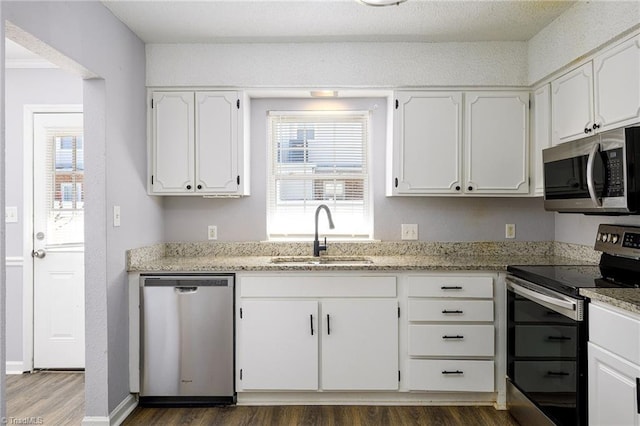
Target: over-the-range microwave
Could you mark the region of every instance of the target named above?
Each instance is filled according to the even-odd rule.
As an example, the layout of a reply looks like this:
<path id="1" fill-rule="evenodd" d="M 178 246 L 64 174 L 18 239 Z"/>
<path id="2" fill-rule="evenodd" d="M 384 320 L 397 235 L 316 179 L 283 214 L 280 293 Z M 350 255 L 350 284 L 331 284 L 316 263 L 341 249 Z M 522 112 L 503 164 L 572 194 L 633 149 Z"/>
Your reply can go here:
<path id="1" fill-rule="evenodd" d="M 544 190 L 544 206 L 547 211 L 569 212 L 591 214 L 640 214 L 640 126 L 635 126 L 611 130 L 589 137 L 555 146 L 543 150 Z"/>

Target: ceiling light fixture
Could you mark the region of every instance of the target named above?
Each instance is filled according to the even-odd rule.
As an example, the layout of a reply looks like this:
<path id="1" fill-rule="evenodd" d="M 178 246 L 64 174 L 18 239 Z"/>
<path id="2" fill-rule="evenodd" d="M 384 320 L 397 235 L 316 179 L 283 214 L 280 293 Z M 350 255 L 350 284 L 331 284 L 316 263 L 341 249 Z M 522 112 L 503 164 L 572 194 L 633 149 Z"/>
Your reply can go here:
<path id="1" fill-rule="evenodd" d="M 310 94 L 313 97 L 335 97 L 339 96 L 337 91 L 327 90 L 317 90 L 315 91 L 311 91 Z"/>
<path id="2" fill-rule="evenodd" d="M 370 6 L 376 6 L 374 7 L 385 6 L 398 5 L 408 0 L 356 0 L 363 4 Z"/>

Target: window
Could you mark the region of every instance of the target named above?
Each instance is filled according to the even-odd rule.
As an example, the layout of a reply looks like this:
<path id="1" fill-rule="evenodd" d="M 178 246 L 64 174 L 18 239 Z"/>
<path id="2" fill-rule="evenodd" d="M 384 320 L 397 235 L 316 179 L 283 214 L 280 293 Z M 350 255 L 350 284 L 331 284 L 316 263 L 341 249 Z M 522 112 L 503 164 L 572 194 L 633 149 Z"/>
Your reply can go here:
<path id="1" fill-rule="evenodd" d="M 369 112 L 355 111 L 313 111 L 295 112 L 269 111 L 269 134 L 270 148 L 267 213 L 269 239 L 310 236 L 314 234 L 314 214 L 319 205 L 326 204 L 332 212 L 335 229 L 330 231 L 325 218 L 321 218 L 321 233 L 348 238 L 372 238 L 372 217 L 368 153 L 369 125 Z"/>

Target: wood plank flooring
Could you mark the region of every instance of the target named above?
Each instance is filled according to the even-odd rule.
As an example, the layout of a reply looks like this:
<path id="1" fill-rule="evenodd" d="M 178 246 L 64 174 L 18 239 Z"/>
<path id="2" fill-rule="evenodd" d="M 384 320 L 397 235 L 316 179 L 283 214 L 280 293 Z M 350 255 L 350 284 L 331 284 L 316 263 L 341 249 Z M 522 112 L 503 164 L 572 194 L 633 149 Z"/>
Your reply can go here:
<path id="1" fill-rule="evenodd" d="M 145 425 L 214 425 L 259 426 L 281 425 L 286 426 L 313 426 L 317 425 L 330 426 L 406 426 L 490 426 L 515 426 L 519 424 L 505 411 L 498 411 L 491 407 L 462 406 L 456 407 L 422 406 L 267 406 L 237 406 L 233 407 L 209 408 L 149 408 L 137 407 L 122 426 Z"/>
<path id="2" fill-rule="evenodd" d="M 517 422 L 505 411 L 498 411 L 491 407 L 463 406 L 454 407 L 442 406 L 252 406 L 233 406 L 228 407 L 194 408 L 157 408 L 137 407 L 125 422 L 123 426 L 174 425 L 293 426 L 379 426 L 494 426 L 518 426 Z M 84 373 L 37 372 L 33 374 L 7 375 L 7 405 L 8 421 L 28 419 L 33 419 L 31 424 L 42 424 L 46 426 L 81 425 L 84 414 Z"/>
<path id="3" fill-rule="evenodd" d="M 27 424 L 39 424 L 47 426 L 80 425 L 84 416 L 84 372 L 37 372 L 32 374 L 12 375 L 6 375 L 7 401 L 7 424 L 19 424 L 21 420 L 28 419 Z"/>

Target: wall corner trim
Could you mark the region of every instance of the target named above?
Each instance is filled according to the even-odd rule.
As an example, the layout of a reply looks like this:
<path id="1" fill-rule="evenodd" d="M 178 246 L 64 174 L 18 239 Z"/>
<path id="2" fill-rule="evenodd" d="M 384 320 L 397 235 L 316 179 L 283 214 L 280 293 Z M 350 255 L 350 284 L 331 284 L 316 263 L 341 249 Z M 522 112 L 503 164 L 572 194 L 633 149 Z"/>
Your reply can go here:
<path id="1" fill-rule="evenodd" d="M 123 423 L 126 418 L 131 414 L 138 404 L 137 398 L 133 394 L 129 394 L 109 415 L 108 417 L 96 416 L 85 416 L 82 422 L 82 426 L 117 426 Z"/>

